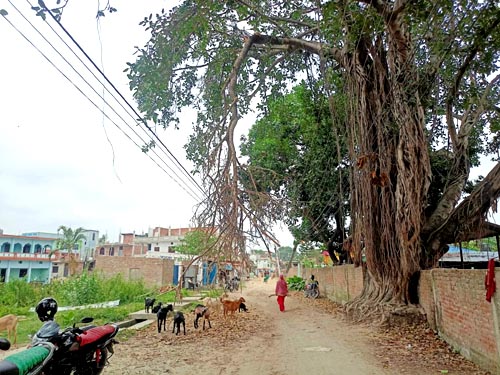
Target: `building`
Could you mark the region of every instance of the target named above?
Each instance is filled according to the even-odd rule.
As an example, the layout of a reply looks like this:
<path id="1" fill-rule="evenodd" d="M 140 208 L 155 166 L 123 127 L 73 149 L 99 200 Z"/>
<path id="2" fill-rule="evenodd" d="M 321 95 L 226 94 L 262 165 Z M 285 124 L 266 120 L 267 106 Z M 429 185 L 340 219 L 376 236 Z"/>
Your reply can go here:
<path id="1" fill-rule="evenodd" d="M 253 271 L 256 276 L 262 276 L 266 273 L 273 272 L 274 270 L 275 261 L 273 260 L 267 252 L 256 251 L 252 250 L 249 256 L 250 261 L 252 261 L 253 265 Z"/>
<path id="2" fill-rule="evenodd" d="M 29 282 L 49 282 L 51 278 L 51 270 L 52 264 L 49 255 L 54 248 L 57 240 L 56 238 L 37 236 L 11 235 L 5 234 L 0 229 L 0 282 L 7 282 L 18 279 L 25 279 Z"/>
<path id="3" fill-rule="evenodd" d="M 93 230 L 84 229 L 82 233 L 86 239 L 80 241 L 75 247 L 76 248 L 72 249 L 73 253 L 77 252 L 81 260 L 84 261 L 90 259 L 94 257 L 95 250 L 98 243 L 99 237 L 99 231 Z M 26 233 L 22 233 L 22 236 L 32 237 L 36 237 L 51 238 L 56 240 L 62 238 L 62 233 L 36 232 L 28 232 Z"/>
<path id="4" fill-rule="evenodd" d="M 140 258 L 164 260 L 172 260 L 172 283 L 176 284 L 181 281 L 181 276 L 184 271 L 184 281 L 189 280 L 195 283 L 209 283 L 215 279 L 216 268 L 209 267 L 208 263 L 204 263 L 198 262 L 186 270 L 189 258 L 189 256 L 176 252 L 176 247 L 180 245 L 186 234 L 193 231 L 200 230 L 199 228 L 173 228 L 156 227 L 148 230 L 148 234 L 123 233 L 120 236 L 120 241 L 116 243 L 101 244 L 97 246 L 96 255 L 96 268 L 100 269 L 109 263 L 109 257 Z M 123 275 L 142 274 L 140 269 L 136 270 L 130 267 L 120 271 Z M 120 263 L 125 265 L 131 262 L 125 259 Z M 207 231 L 210 229 L 202 228 Z"/>

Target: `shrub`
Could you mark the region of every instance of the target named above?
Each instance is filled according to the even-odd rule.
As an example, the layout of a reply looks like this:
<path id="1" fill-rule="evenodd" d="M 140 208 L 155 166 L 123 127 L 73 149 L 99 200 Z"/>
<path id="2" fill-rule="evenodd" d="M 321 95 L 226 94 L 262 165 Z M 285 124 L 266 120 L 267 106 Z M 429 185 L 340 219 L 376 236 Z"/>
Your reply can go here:
<path id="1" fill-rule="evenodd" d="M 305 286 L 305 281 L 302 277 L 298 276 L 293 276 L 289 278 L 288 277 L 287 281 L 289 289 L 294 290 L 304 290 Z"/>

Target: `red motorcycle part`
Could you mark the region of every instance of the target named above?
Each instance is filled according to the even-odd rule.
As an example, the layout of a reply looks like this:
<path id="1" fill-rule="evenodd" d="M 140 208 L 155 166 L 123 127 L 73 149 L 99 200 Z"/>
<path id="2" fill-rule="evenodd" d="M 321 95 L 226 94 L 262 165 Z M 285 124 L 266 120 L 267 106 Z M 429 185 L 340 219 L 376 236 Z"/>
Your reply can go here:
<path id="1" fill-rule="evenodd" d="M 80 343 L 80 347 L 101 341 L 103 342 L 112 337 L 118 332 L 118 327 L 110 324 L 111 325 L 106 325 L 92 328 L 79 335 L 77 339 Z"/>

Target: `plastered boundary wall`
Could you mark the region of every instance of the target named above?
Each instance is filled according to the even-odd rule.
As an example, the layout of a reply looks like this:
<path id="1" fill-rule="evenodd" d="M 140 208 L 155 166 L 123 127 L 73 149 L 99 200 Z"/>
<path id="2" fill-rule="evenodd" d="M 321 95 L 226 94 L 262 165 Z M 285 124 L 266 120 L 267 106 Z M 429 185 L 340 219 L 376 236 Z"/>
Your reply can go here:
<path id="1" fill-rule="evenodd" d="M 172 284 L 173 279 L 174 261 L 170 259 L 142 258 L 143 257 L 103 257 L 97 257 L 95 270 L 106 277 L 110 277 L 121 274 L 125 280 L 135 280 L 142 279 L 145 285 L 151 287 L 168 285 Z"/>
<path id="2" fill-rule="evenodd" d="M 484 285 L 486 270 L 437 269 L 422 271 L 418 291 L 420 304 L 426 313 L 429 324 L 441 337 L 466 358 L 472 361 L 493 374 L 500 375 L 500 268 L 497 267 L 495 276 L 497 281 L 497 290 L 490 303 L 485 300 L 486 292 Z M 312 273 L 319 282 L 321 294 L 336 302 L 344 303 L 359 295 L 362 290 L 363 279 L 361 266 L 356 268 L 352 265 L 339 266 L 311 269 L 293 270 L 288 276 L 298 274 L 307 280 Z"/>

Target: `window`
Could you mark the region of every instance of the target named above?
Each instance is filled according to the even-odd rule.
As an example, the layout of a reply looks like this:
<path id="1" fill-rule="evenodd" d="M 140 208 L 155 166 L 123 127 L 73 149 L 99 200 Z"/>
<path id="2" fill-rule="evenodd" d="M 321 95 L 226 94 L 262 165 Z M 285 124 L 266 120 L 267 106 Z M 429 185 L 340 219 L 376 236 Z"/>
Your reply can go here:
<path id="1" fill-rule="evenodd" d="M 112 247 L 110 247 L 109 251 L 109 255 L 112 256 L 114 256 L 114 248 Z"/>
<path id="2" fill-rule="evenodd" d="M 169 246 L 168 249 L 168 253 L 175 253 L 175 247 L 173 246 Z"/>
<path id="3" fill-rule="evenodd" d="M 154 247 L 154 251 L 157 252 L 161 251 L 160 250 L 160 248 L 161 247 L 158 246 Z"/>
<path id="4" fill-rule="evenodd" d="M 5 243 L 2 244 L 1 252 L 10 252 L 10 247 L 11 247 L 10 243 L 5 242 Z"/>
<path id="5" fill-rule="evenodd" d="M 149 244 L 148 245 L 148 251 L 151 251 L 151 246 L 153 245 Z"/>
<path id="6" fill-rule="evenodd" d="M 58 273 L 59 271 L 59 266 L 57 265 L 53 265 L 52 269 L 52 273 Z"/>
<path id="7" fill-rule="evenodd" d="M 31 244 L 27 244 L 23 246 L 23 248 L 22 252 L 25 253 L 30 253 L 31 248 Z"/>
<path id="8" fill-rule="evenodd" d="M 105 255 L 105 251 L 104 247 L 101 247 L 99 251 L 100 256 L 101 255 Z"/>
<path id="9" fill-rule="evenodd" d="M 93 234 L 92 232 L 92 241 L 95 241 L 96 235 L 95 231 Z"/>
<path id="10" fill-rule="evenodd" d="M 36 244 L 34 249 L 34 253 L 41 253 L 42 251 L 42 246 L 40 244 Z"/>
<path id="11" fill-rule="evenodd" d="M 23 278 L 27 276 L 28 272 L 28 269 L 20 269 L 19 272 L 19 278 Z"/>

